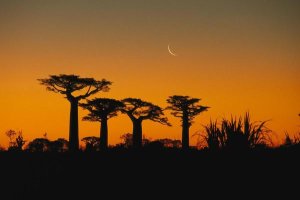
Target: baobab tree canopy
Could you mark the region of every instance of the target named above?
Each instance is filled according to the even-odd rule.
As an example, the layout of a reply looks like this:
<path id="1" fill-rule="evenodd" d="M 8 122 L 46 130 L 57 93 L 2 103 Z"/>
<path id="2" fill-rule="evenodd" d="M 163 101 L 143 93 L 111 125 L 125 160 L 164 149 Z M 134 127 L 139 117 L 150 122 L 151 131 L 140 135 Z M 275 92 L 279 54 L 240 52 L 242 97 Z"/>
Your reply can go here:
<path id="1" fill-rule="evenodd" d="M 189 124 L 191 124 L 196 116 L 202 112 L 207 110 L 210 107 L 199 105 L 198 104 L 201 99 L 196 98 L 192 98 L 188 96 L 173 95 L 168 98 L 167 101 L 167 103 L 171 104 L 166 109 L 172 110 L 171 114 L 176 117 L 183 118 L 184 115 L 187 115 Z"/>
<path id="2" fill-rule="evenodd" d="M 121 110 L 120 109 L 124 107 L 124 104 L 118 100 L 106 98 L 96 98 L 92 100 L 87 100 L 87 103 L 81 103 L 80 106 L 89 111 L 89 114 L 83 118 L 83 120 L 90 121 L 101 121 L 103 118 L 108 119 L 117 116 L 117 112 Z"/>
<path id="3" fill-rule="evenodd" d="M 120 109 L 124 107 L 124 104 L 118 100 L 105 98 L 96 98 L 92 100 L 87 100 L 87 103 L 84 103 L 80 104 L 83 108 L 88 110 L 89 112 L 87 116 L 83 117 L 83 120 L 88 121 L 96 122 L 100 122 L 101 123 L 100 130 L 100 147 L 105 150 L 108 146 L 108 119 L 113 118 L 111 117 L 117 116 L 117 112 L 121 110 Z"/>
<path id="4" fill-rule="evenodd" d="M 122 100 L 122 103 L 123 101 L 125 107 L 121 110 L 124 114 L 125 112 L 131 120 L 133 124 L 133 132 L 132 130 L 133 138 L 133 147 L 136 148 L 140 148 L 142 145 L 142 122 L 145 120 L 151 120 L 155 122 L 170 126 L 170 124 L 167 119 L 164 115 L 162 108 L 149 102 L 144 101 L 140 99 L 134 98 L 127 98 Z"/>
<path id="5" fill-rule="evenodd" d="M 188 149 L 189 147 L 189 129 L 193 122 L 193 120 L 196 116 L 202 112 L 207 110 L 210 107 L 204 106 L 203 106 L 196 104 L 201 100 L 197 98 L 192 98 L 188 96 L 184 96 L 174 95 L 167 98 L 167 103 L 171 104 L 166 109 L 172 110 L 171 114 L 177 117 L 181 118 L 182 126 L 182 148 L 184 149 Z"/>
<path id="6" fill-rule="evenodd" d="M 104 79 L 98 81 L 93 78 L 82 78 L 77 75 L 69 75 L 62 74 L 58 75 L 50 75 L 50 77 L 45 79 L 37 79 L 41 84 L 46 86 L 46 89 L 53 92 L 63 94 L 71 104 L 70 117 L 69 139 L 69 143 L 70 151 L 76 151 L 79 149 L 78 116 L 78 105 L 79 101 L 88 97 L 98 92 L 103 91 L 108 91 L 111 84 L 111 82 Z M 75 92 L 79 92 L 86 89 L 83 93 L 75 96 L 71 93 Z"/>
<path id="7" fill-rule="evenodd" d="M 100 91 L 108 91 L 109 89 L 109 85 L 111 85 L 111 82 L 104 79 L 98 81 L 93 78 L 81 78 L 80 76 L 76 75 L 71 75 L 62 74 L 58 75 L 50 75 L 49 78 L 43 79 L 38 79 L 42 85 L 45 85 L 47 90 L 66 95 L 67 99 L 72 101 L 72 97 L 79 101 L 80 100 L 88 97 L 91 95 L 96 93 Z M 87 91 L 83 94 L 76 97 L 75 98 L 72 94 L 73 92 L 78 91 L 87 88 Z"/>
<path id="8" fill-rule="evenodd" d="M 160 107 L 149 102 L 147 102 L 137 98 L 127 98 L 122 100 L 125 106 L 122 110 L 122 112 L 126 113 L 131 119 L 140 120 L 147 120 L 147 119 L 151 120 L 155 122 L 158 122 L 162 124 L 170 126 L 170 122 L 169 124 L 167 117 L 164 117 L 163 109 Z"/>

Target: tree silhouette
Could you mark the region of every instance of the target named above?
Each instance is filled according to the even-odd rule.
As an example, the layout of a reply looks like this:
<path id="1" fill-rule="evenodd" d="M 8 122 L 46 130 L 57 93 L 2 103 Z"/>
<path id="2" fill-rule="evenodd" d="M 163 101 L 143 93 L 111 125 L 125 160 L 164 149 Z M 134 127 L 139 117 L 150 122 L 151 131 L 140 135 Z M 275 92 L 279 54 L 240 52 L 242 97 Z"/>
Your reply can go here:
<path id="1" fill-rule="evenodd" d="M 31 152 L 45 152 L 49 150 L 50 141 L 46 138 L 37 138 L 35 139 L 28 144 L 26 149 Z"/>
<path id="2" fill-rule="evenodd" d="M 24 139 L 22 135 L 22 131 L 15 132 L 17 131 L 14 130 L 9 130 L 4 133 L 10 138 L 9 139 L 9 143 L 8 150 L 11 151 L 22 151 L 22 149 L 26 141 Z"/>
<path id="3" fill-rule="evenodd" d="M 96 122 L 100 122 L 100 148 L 105 150 L 108 146 L 108 125 L 107 123 L 110 118 L 117 116 L 117 112 L 122 108 L 123 108 L 124 104 L 118 100 L 105 98 L 96 98 L 92 100 L 87 100 L 87 103 L 83 103 L 79 105 L 90 112 L 87 116 L 83 117 L 83 120 L 88 121 Z"/>
<path id="4" fill-rule="evenodd" d="M 117 144 L 117 146 L 126 147 L 124 148 L 129 148 L 133 146 L 133 140 L 132 133 L 126 133 L 122 135 L 121 134 L 120 138 L 122 142 L 119 144 Z"/>
<path id="5" fill-rule="evenodd" d="M 162 108 L 149 102 L 146 102 L 140 99 L 134 98 L 127 98 L 122 100 L 125 106 L 122 110 L 122 112 L 127 114 L 131 120 L 133 124 L 133 132 L 132 130 L 133 138 L 133 148 L 140 148 L 142 145 L 142 122 L 145 120 L 151 120 L 155 122 L 161 123 L 161 124 L 170 126 L 170 124 L 167 119 L 164 115 Z"/>
<path id="6" fill-rule="evenodd" d="M 80 100 L 85 99 L 90 96 L 100 91 L 108 91 L 111 84 L 111 82 L 104 79 L 98 81 L 92 78 L 82 78 L 77 75 L 68 75 L 63 74 L 59 75 L 50 75 L 50 77 L 45 79 L 37 79 L 41 84 L 46 86 L 47 90 L 64 95 L 66 99 L 70 102 L 71 108 L 70 115 L 69 138 L 69 151 L 76 151 L 79 149 L 78 122 L 78 104 Z M 83 90 L 86 89 L 85 93 L 74 97 L 74 92 L 78 92 Z"/>
<path id="7" fill-rule="evenodd" d="M 49 144 L 49 151 L 54 152 L 66 152 L 68 150 L 68 146 L 69 144 L 67 140 L 63 138 L 58 138 L 57 140 L 53 141 L 52 140 Z"/>
<path id="8" fill-rule="evenodd" d="M 80 141 L 83 141 L 85 144 L 85 151 L 91 152 L 96 151 L 98 151 L 100 146 L 100 138 L 93 136 L 89 136 L 91 137 L 85 137 Z"/>
<path id="9" fill-rule="evenodd" d="M 172 110 L 171 114 L 177 117 L 181 118 L 182 126 L 182 148 L 184 149 L 188 149 L 189 147 L 189 129 L 193 122 L 193 119 L 202 112 L 207 110 L 210 107 L 198 105 L 196 104 L 201 100 L 197 98 L 192 98 L 188 96 L 184 96 L 174 95 L 168 97 L 167 102 L 171 105 L 166 108 L 167 109 Z"/>

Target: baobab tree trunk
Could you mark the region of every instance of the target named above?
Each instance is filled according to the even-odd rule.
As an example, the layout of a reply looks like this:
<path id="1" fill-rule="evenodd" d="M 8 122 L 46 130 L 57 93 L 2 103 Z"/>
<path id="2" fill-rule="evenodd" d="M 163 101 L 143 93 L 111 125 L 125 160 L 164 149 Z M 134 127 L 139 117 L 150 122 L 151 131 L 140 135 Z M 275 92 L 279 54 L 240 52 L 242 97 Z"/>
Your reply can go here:
<path id="1" fill-rule="evenodd" d="M 74 152 L 79 150 L 79 144 L 78 127 L 78 101 L 76 100 L 72 100 L 74 101 L 70 101 L 71 105 L 70 117 L 69 132 L 69 151 Z"/>
<path id="2" fill-rule="evenodd" d="M 107 118 L 102 118 L 101 121 L 100 136 L 100 148 L 103 149 L 107 149 L 108 145 L 108 129 L 107 120 L 108 122 Z"/>
<path id="3" fill-rule="evenodd" d="M 184 149 L 188 149 L 189 147 L 189 122 L 187 113 L 183 113 L 182 122 L 182 148 Z"/>
<path id="4" fill-rule="evenodd" d="M 133 122 L 133 148 L 138 149 L 142 147 L 142 121 L 138 120 L 134 121 Z"/>

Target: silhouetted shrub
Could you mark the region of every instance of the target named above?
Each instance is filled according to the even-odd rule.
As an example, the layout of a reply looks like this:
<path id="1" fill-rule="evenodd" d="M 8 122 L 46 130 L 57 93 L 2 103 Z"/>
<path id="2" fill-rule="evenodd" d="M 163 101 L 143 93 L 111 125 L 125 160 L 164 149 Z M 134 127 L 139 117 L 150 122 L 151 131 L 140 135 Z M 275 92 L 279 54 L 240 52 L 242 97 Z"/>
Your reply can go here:
<path id="1" fill-rule="evenodd" d="M 5 133 L 9 139 L 8 151 L 22 151 L 22 149 L 26 141 L 24 139 L 22 135 L 22 131 L 18 131 L 18 132 L 14 130 L 9 130 L 5 132 Z"/>
<path id="2" fill-rule="evenodd" d="M 81 141 L 85 143 L 85 148 L 84 150 L 88 152 L 90 152 L 99 151 L 100 149 L 100 139 L 99 137 L 89 136 L 91 137 L 86 137 L 81 140 Z"/>
<path id="3" fill-rule="evenodd" d="M 285 147 L 291 147 L 293 146 L 300 145 L 300 133 L 297 134 L 292 137 L 287 133 L 285 133 L 285 138 L 283 144 L 280 146 Z"/>
<path id="4" fill-rule="evenodd" d="M 49 146 L 48 144 L 49 151 L 54 152 L 64 152 L 68 151 L 68 147 L 69 143 L 66 139 L 62 138 L 58 138 L 58 139 L 54 141 L 50 141 Z"/>
<path id="5" fill-rule="evenodd" d="M 217 121 L 213 122 L 212 121 L 207 125 L 205 127 L 205 132 L 204 139 L 206 142 L 209 149 L 214 150 L 227 147 L 225 148 L 231 149 L 240 150 L 265 146 L 272 145 L 272 143 L 270 135 L 270 131 L 265 125 L 267 121 L 257 122 L 251 122 L 250 116 L 248 112 L 247 112 L 242 120 L 241 116 L 239 119 L 231 117 L 230 121 L 227 119 L 223 119 L 219 125 Z"/>
<path id="6" fill-rule="evenodd" d="M 182 146 L 181 141 L 179 140 L 175 140 L 167 138 L 163 138 L 165 139 L 158 139 L 150 142 L 149 145 L 156 146 L 156 147 L 169 148 L 181 148 Z"/>
<path id="7" fill-rule="evenodd" d="M 37 138 L 27 144 L 26 150 L 30 152 L 45 152 L 49 151 L 50 143 L 50 141 L 48 139 L 44 138 Z"/>

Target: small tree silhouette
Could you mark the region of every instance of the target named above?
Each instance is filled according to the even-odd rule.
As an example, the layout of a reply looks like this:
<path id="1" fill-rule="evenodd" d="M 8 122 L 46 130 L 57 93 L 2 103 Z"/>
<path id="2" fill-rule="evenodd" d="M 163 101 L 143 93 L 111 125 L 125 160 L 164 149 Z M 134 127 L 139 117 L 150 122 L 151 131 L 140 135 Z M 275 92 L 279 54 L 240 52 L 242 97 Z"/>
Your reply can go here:
<path id="1" fill-rule="evenodd" d="M 78 104 L 80 100 L 85 99 L 90 96 L 100 91 L 108 91 L 111 84 L 111 82 L 104 79 L 98 81 L 92 78 L 82 78 L 77 75 L 68 75 L 63 74 L 59 75 L 50 75 L 50 77 L 45 79 L 37 79 L 41 84 L 46 86 L 47 90 L 57 93 L 63 94 L 68 101 L 70 102 L 71 106 L 70 117 L 69 140 L 69 151 L 76 151 L 79 149 L 78 122 Z M 81 90 L 86 89 L 85 93 L 81 95 L 74 96 L 73 92 L 83 91 Z"/>
<path id="2" fill-rule="evenodd" d="M 174 95 L 175 96 L 171 96 L 167 99 L 167 103 L 171 104 L 166 109 L 172 110 L 171 114 L 176 117 L 177 117 L 181 118 L 182 126 L 182 148 L 184 149 L 188 149 L 189 147 L 189 129 L 193 122 L 193 119 L 202 112 L 207 110 L 210 107 L 198 105 L 196 104 L 201 100 L 196 98 L 192 98 L 188 96 L 184 96 Z"/>
<path id="3" fill-rule="evenodd" d="M 16 134 L 16 131 L 12 130 L 9 130 L 5 132 L 6 135 L 9 139 L 9 147 L 14 145 L 14 140 L 16 136 L 17 132 Z"/>
<path id="4" fill-rule="evenodd" d="M 83 103 L 79 105 L 88 110 L 89 114 L 87 116 L 83 117 L 83 120 L 95 122 L 100 122 L 100 148 L 105 149 L 108 147 L 108 125 L 107 123 L 110 118 L 117 116 L 117 112 L 121 110 L 120 109 L 124 107 L 124 104 L 118 100 L 105 98 L 96 98 L 92 100 L 87 100 L 86 104 Z"/>
<path id="5" fill-rule="evenodd" d="M 100 138 L 92 136 L 88 137 L 86 137 L 81 140 L 82 141 L 85 143 L 85 151 L 91 152 L 96 151 L 98 151 L 100 146 Z"/>
<path id="6" fill-rule="evenodd" d="M 149 120 L 160 123 L 164 125 L 166 125 L 171 126 L 167 119 L 164 115 L 162 108 L 149 102 L 144 101 L 140 99 L 134 98 L 127 98 L 122 100 L 125 106 L 122 110 L 122 112 L 127 114 L 131 120 L 133 124 L 133 132 L 132 130 L 133 138 L 133 148 L 141 148 L 142 146 L 142 122 L 145 120 Z"/>
<path id="7" fill-rule="evenodd" d="M 52 140 L 49 144 L 49 151 L 53 152 L 57 152 L 61 153 L 62 152 L 66 152 L 68 149 L 68 141 L 66 139 L 62 138 L 58 138 L 57 140 L 53 141 Z"/>
<path id="8" fill-rule="evenodd" d="M 26 150 L 30 151 L 31 152 L 45 152 L 49 150 L 50 141 L 48 139 L 44 138 L 37 138 L 35 139 L 28 144 Z"/>
<path id="9" fill-rule="evenodd" d="M 129 148 L 133 146 L 133 141 L 132 137 L 133 138 L 131 133 L 126 133 L 122 135 L 121 134 L 120 138 L 122 142 L 118 145 L 121 146 L 122 146 L 126 148 Z"/>
<path id="10" fill-rule="evenodd" d="M 8 150 L 13 151 L 22 151 L 22 149 L 26 141 L 24 139 L 22 135 L 22 131 L 15 132 L 17 131 L 14 130 L 9 130 L 4 133 L 9 137 L 9 145 Z"/>

